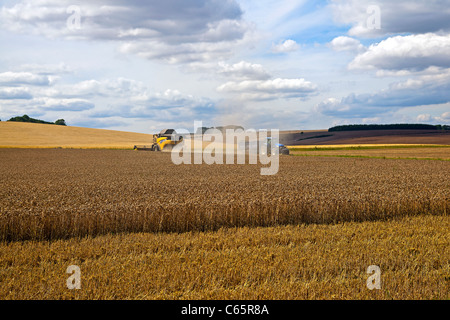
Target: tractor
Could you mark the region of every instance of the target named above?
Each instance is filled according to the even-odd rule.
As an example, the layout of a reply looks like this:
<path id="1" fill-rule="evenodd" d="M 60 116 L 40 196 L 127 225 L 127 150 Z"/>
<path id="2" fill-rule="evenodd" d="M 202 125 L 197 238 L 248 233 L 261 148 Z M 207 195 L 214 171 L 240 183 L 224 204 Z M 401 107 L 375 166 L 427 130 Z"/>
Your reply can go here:
<path id="1" fill-rule="evenodd" d="M 278 154 L 283 155 L 289 155 L 289 149 L 284 145 L 279 143 L 274 146 L 272 146 L 272 138 L 268 136 L 266 142 L 262 144 L 260 152 L 264 155 L 266 154 L 269 155 L 276 155 L 276 150 L 278 147 Z"/>

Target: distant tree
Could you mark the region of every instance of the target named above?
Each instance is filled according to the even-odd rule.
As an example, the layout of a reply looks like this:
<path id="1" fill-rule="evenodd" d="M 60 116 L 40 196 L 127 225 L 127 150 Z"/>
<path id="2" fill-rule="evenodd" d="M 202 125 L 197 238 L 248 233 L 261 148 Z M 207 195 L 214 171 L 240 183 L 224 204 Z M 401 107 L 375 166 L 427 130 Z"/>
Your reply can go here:
<path id="1" fill-rule="evenodd" d="M 57 125 L 67 126 L 66 125 L 66 123 L 64 119 L 60 119 L 56 120 L 54 124 Z"/>
<path id="2" fill-rule="evenodd" d="M 424 124 L 354 124 L 352 125 L 346 125 L 336 126 L 328 129 L 329 132 L 344 131 L 348 131 L 371 130 L 401 130 L 401 129 L 405 130 L 409 129 L 410 130 L 438 130 L 438 127 L 434 125 Z"/>
<path id="3" fill-rule="evenodd" d="M 20 122 L 26 122 L 35 123 L 50 124 L 63 125 L 65 126 L 66 124 L 64 119 L 59 119 L 55 122 L 49 122 L 37 119 L 32 118 L 25 114 L 26 115 L 13 117 L 7 121 Z"/>

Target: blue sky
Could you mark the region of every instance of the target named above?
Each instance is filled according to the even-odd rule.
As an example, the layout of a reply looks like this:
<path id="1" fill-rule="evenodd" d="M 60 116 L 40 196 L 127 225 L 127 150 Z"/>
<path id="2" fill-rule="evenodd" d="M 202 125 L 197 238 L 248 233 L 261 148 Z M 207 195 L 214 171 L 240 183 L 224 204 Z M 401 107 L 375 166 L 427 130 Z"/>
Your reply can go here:
<path id="1" fill-rule="evenodd" d="M 127 1 L 123 0 L 98 1 L 76 0 L 0 1 L 0 120 L 24 114 L 50 121 L 63 117 L 69 125 L 149 133 L 168 127 L 192 129 L 194 121 L 201 121 L 208 126 L 235 124 L 249 128 L 291 130 L 324 129 L 337 124 L 360 123 L 423 123 L 450 124 L 450 10 L 447 1 L 380 1 L 332 0 L 328 1 L 210 0 Z"/>

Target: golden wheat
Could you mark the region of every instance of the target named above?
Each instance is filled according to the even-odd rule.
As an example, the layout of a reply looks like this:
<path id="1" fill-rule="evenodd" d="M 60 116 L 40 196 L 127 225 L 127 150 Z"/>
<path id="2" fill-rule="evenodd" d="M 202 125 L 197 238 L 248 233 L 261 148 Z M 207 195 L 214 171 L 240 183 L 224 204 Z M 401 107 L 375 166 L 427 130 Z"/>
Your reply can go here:
<path id="1" fill-rule="evenodd" d="M 448 175 L 450 163 L 442 161 L 424 161 L 281 157 L 279 174 L 272 176 L 260 176 L 260 165 L 173 165 L 169 154 L 111 150 L 44 150 L 1 149 L 0 187 L 0 241 L 29 240 L 49 240 L 127 232 L 168 232 L 213 231 L 223 227 L 260 227 L 307 223 L 332 223 L 348 221 L 367 221 L 422 214 L 447 215 L 450 201 Z"/>
<path id="2" fill-rule="evenodd" d="M 450 299 L 450 253 L 449 216 L 423 216 L 407 217 L 385 221 L 320 225 L 307 225 L 261 228 L 224 228 L 214 232 L 191 232 L 179 234 L 134 233 L 52 241 L 36 241 L 0 243 L 0 299 L 287 299 Z M 65 269 L 70 265 L 78 265 L 81 271 L 81 290 L 69 290 L 66 285 L 67 274 Z M 381 270 L 381 290 L 368 290 L 366 283 L 369 276 L 366 272 L 369 265 L 378 265 Z"/>
<path id="3" fill-rule="evenodd" d="M 104 150 L 0 149 L 0 156 L 0 288 L 0 299 L 450 299 L 450 279 L 450 219 L 448 215 L 450 185 L 447 177 L 450 164 L 444 161 L 281 157 L 280 172 L 274 176 L 260 176 L 259 165 L 190 165 L 174 166 L 169 159 L 171 154 Z M 381 269 L 381 290 L 369 290 L 366 285 L 368 265 L 378 265 Z M 66 285 L 68 265 L 78 265 L 81 271 L 81 290 L 69 290 Z"/>
<path id="4" fill-rule="evenodd" d="M 145 145 L 152 143 L 152 135 L 148 134 L 99 129 L 44 124 L 13 122 L 8 122 L 0 121 L 0 148 L 85 148 L 132 149 L 134 145 L 144 144 Z"/>

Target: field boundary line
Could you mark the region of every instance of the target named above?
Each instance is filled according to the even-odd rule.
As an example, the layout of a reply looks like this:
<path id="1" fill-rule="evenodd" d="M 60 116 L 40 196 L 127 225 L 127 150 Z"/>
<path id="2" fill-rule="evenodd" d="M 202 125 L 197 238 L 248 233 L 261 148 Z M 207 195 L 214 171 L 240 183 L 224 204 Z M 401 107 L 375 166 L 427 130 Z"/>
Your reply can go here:
<path id="1" fill-rule="evenodd" d="M 353 158 L 372 159 L 376 159 L 397 160 L 418 160 L 439 161 L 450 161 L 450 159 L 438 158 L 434 158 L 426 157 L 422 158 L 412 157 L 397 157 L 375 156 L 353 155 L 325 155 L 319 154 L 321 155 L 313 154 L 292 154 L 292 156 L 314 157 L 327 157 L 348 158 Z"/>

